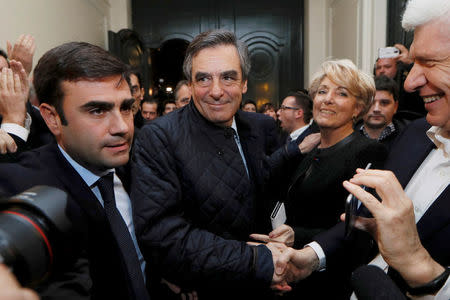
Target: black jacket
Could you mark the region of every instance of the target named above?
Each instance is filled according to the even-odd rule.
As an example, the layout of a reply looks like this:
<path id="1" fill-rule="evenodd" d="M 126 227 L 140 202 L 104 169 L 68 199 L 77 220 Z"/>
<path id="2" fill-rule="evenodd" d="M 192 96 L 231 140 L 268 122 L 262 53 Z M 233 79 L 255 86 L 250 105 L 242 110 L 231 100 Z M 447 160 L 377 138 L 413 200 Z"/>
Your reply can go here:
<path id="1" fill-rule="evenodd" d="M 266 232 L 270 223 L 261 193 L 265 157 L 278 148 L 275 123 L 271 118 L 260 114 L 237 111 L 235 118 L 249 173 L 248 177 L 235 141 L 229 130 L 217 126 L 205 119 L 191 101 L 189 105 L 158 119 L 143 127 L 135 143 L 132 161 L 132 204 L 137 238 L 146 261 L 166 279 L 179 285 L 197 290 L 200 298 L 227 298 L 226 294 L 239 295 L 231 289 L 258 283 L 260 287 L 269 287 L 273 272 L 272 254 L 265 246 L 251 247 L 246 244 L 249 234 L 255 232 Z"/>
<path id="2" fill-rule="evenodd" d="M 57 143 L 52 143 L 34 150 L 25 152 L 18 156 L 18 163 L 6 163 L 0 164 L 0 195 L 9 196 L 20 192 L 36 185 L 46 185 L 59 188 L 67 192 L 70 197 L 67 208 L 65 212 L 72 223 L 73 235 L 68 252 L 54 254 L 63 254 L 48 282 L 39 288 L 42 299 L 105 299 L 137 299 L 129 284 L 129 280 L 126 276 L 125 265 L 101 204 L 82 178 L 63 156 L 57 147 Z"/>

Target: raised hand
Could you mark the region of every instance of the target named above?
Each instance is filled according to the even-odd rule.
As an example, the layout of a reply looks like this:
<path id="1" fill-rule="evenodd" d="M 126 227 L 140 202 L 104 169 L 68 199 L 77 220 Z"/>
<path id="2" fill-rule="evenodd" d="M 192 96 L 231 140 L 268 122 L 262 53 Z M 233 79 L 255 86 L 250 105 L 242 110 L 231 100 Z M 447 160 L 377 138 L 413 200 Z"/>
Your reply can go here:
<path id="1" fill-rule="evenodd" d="M 34 37 L 30 35 L 21 34 L 13 46 L 11 44 L 8 40 L 7 45 L 7 50 L 10 60 L 16 60 L 21 62 L 27 74 L 30 74 L 32 68 L 34 52 L 36 47 Z"/>
<path id="2" fill-rule="evenodd" d="M 408 283 L 412 287 L 425 283 L 436 277 L 444 271 L 443 267 L 436 263 L 422 245 L 419 238 L 415 221 L 413 202 L 408 198 L 394 174 L 389 171 L 357 169 L 357 173 L 349 182 L 345 181 L 343 185 L 346 189 L 360 200 L 372 214 L 374 218 L 368 224 L 367 220 L 357 220 L 355 224 L 362 229 L 368 230 L 377 242 L 380 253 L 388 264 L 397 270 Z M 364 185 L 375 189 L 382 200 L 380 203 L 373 195 L 363 190 L 359 185 Z"/>
<path id="3" fill-rule="evenodd" d="M 26 73 L 20 62 L 12 60 L 10 63 L 11 68 L 3 68 L 0 74 L 0 113 L 3 118 L 2 123 L 15 123 L 24 127 L 24 123 L 26 116 L 26 107 L 25 105 L 28 98 L 29 84 Z"/>
<path id="4" fill-rule="evenodd" d="M 400 54 L 397 58 L 397 60 L 399 60 L 406 64 L 410 64 L 414 62 L 412 58 L 409 56 L 409 52 L 407 48 L 404 45 L 400 44 L 396 44 L 393 46 L 400 50 Z"/>

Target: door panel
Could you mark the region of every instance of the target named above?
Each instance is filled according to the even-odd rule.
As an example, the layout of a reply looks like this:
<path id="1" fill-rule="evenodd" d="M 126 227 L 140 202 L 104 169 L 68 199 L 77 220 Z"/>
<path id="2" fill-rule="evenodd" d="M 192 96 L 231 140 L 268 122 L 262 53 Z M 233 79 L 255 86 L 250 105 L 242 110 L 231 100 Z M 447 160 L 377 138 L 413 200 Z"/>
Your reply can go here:
<path id="1" fill-rule="evenodd" d="M 282 0 L 283 6 L 272 0 L 245 1 L 227 0 L 214 1 L 202 0 L 183 1 L 179 0 L 133 0 L 132 4 L 133 24 L 134 30 L 142 37 L 144 45 L 151 49 L 158 49 L 164 43 L 172 39 L 182 39 L 190 42 L 198 33 L 211 29 L 223 28 L 235 32 L 238 38 L 245 42 L 248 46 L 252 65 L 248 85 L 248 91 L 244 98 L 256 100 L 259 105 L 268 101 L 278 105 L 289 89 L 303 88 L 303 0 Z"/>

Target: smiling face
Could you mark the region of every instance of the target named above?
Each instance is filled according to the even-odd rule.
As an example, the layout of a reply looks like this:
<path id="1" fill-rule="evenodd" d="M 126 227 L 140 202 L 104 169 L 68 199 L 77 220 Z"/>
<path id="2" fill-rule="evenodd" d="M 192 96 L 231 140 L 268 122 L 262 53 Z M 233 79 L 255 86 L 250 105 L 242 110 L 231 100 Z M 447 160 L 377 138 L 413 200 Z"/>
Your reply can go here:
<path id="1" fill-rule="evenodd" d="M 353 122 L 351 117 L 358 116 L 362 109 L 361 105 L 357 103 L 356 97 L 351 94 L 345 87 L 339 86 L 325 76 L 319 86 L 313 101 L 313 115 L 316 122 L 321 129 L 342 131 L 345 137 L 348 131 L 352 131 Z"/>
<path id="2" fill-rule="evenodd" d="M 395 101 L 393 96 L 390 92 L 382 90 L 377 90 L 375 96 L 374 100 L 367 114 L 365 114 L 363 118 L 365 126 L 376 129 L 383 128 L 392 122 L 393 116 L 397 110 L 398 106 L 398 102 Z"/>
<path id="3" fill-rule="evenodd" d="M 242 75 L 238 53 L 236 47 L 228 45 L 221 45 L 216 47 L 203 49 L 192 59 L 192 69 L 191 88 L 193 100 L 196 107 L 203 116 L 211 122 L 219 126 L 231 126 L 233 117 L 239 108 L 242 98 L 242 94 L 247 91 L 247 81 L 242 79 Z"/>
<path id="4" fill-rule="evenodd" d="M 439 19 L 415 28 L 414 39 L 410 49 L 410 54 L 414 59 L 414 65 L 409 74 L 404 84 L 405 89 L 409 92 L 417 90 L 423 99 L 425 104 L 425 108 L 428 112 L 426 118 L 429 124 L 440 127 L 444 129 L 444 136 L 450 139 L 450 37 L 450 23 L 447 15 Z"/>
<path id="5" fill-rule="evenodd" d="M 79 81 L 73 82 L 63 81 L 61 85 L 64 96 L 62 103 L 62 108 L 68 124 L 63 126 L 53 107 L 45 103 L 41 105 L 41 110 L 46 121 L 60 146 L 77 162 L 93 172 L 99 172 L 126 164 L 129 158 L 129 153 L 134 130 L 132 113 L 131 108 L 135 99 L 131 95 L 127 82 L 119 76 L 115 76 L 93 81 Z"/>

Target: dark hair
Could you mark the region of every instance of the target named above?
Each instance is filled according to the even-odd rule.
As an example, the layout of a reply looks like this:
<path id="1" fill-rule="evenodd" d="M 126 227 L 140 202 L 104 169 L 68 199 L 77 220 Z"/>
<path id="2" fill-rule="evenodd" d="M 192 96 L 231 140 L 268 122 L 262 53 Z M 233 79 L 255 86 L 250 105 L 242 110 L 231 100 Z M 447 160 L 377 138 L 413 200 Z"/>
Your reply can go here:
<path id="1" fill-rule="evenodd" d="M 136 68 L 135 69 L 131 69 L 129 73 L 131 74 L 129 75 L 133 74 L 137 77 L 140 89 L 141 87 L 142 89 L 143 85 L 142 76 L 140 71 Z M 131 88 L 131 80 L 128 76 L 127 81 Z"/>
<path id="2" fill-rule="evenodd" d="M 182 86 L 184 85 L 188 86 L 189 83 L 188 80 L 180 80 L 177 84 L 175 88 L 174 93 L 175 99 L 177 99 L 177 95 Z"/>
<path id="3" fill-rule="evenodd" d="M 144 98 L 141 102 L 141 109 L 144 103 L 152 104 L 156 104 L 157 105 L 157 109 L 158 109 L 159 103 L 157 100 L 151 97 L 147 97 L 149 98 Z"/>
<path id="4" fill-rule="evenodd" d="M 301 91 L 292 91 L 291 93 L 290 91 L 286 97 L 294 97 L 296 105 L 302 109 L 303 111 L 303 118 L 305 123 L 309 123 L 312 117 L 312 110 L 313 102 L 310 96 L 307 94 Z"/>
<path id="5" fill-rule="evenodd" d="M 264 103 L 261 107 L 259 111 L 260 113 L 264 113 L 269 110 L 271 109 L 275 111 L 275 113 L 277 109 L 276 108 L 271 102 L 266 102 L 268 103 Z"/>
<path id="6" fill-rule="evenodd" d="M 241 103 L 241 105 L 242 109 L 245 105 L 249 104 L 253 104 L 255 107 L 256 109 L 257 107 L 256 102 L 250 99 L 248 99 L 246 100 Z"/>
<path id="7" fill-rule="evenodd" d="M 129 67 L 107 51 L 98 46 L 83 42 L 69 42 L 56 47 L 50 50 L 43 55 L 35 68 L 33 82 L 37 96 L 40 102 L 54 106 L 60 117 L 63 125 L 68 125 L 62 109 L 62 102 L 64 94 L 60 84 L 64 81 L 74 82 L 82 80 L 91 80 L 100 79 L 112 76 L 121 75 L 122 79 L 129 77 Z"/>
<path id="8" fill-rule="evenodd" d="M 230 45 L 235 46 L 238 52 L 243 80 L 247 80 L 251 64 L 248 54 L 248 49 L 244 42 L 237 39 L 234 33 L 224 30 L 213 30 L 201 33 L 195 37 L 186 50 L 186 54 L 183 65 L 184 76 L 190 81 L 192 80 L 192 60 L 200 51 L 206 48 L 213 48 L 222 45 Z"/>
<path id="9" fill-rule="evenodd" d="M 171 103 L 176 105 L 176 104 L 175 100 L 171 99 L 168 99 L 164 101 L 162 106 L 162 110 L 164 111 L 167 104 L 171 104 Z"/>
<path id="10" fill-rule="evenodd" d="M 398 101 L 399 97 L 399 89 L 397 83 L 392 79 L 384 75 L 382 75 L 375 78 L 375 82 L 376 90 L 379 91 L 386 91 L 393 95 L 394 101 Z"/>

